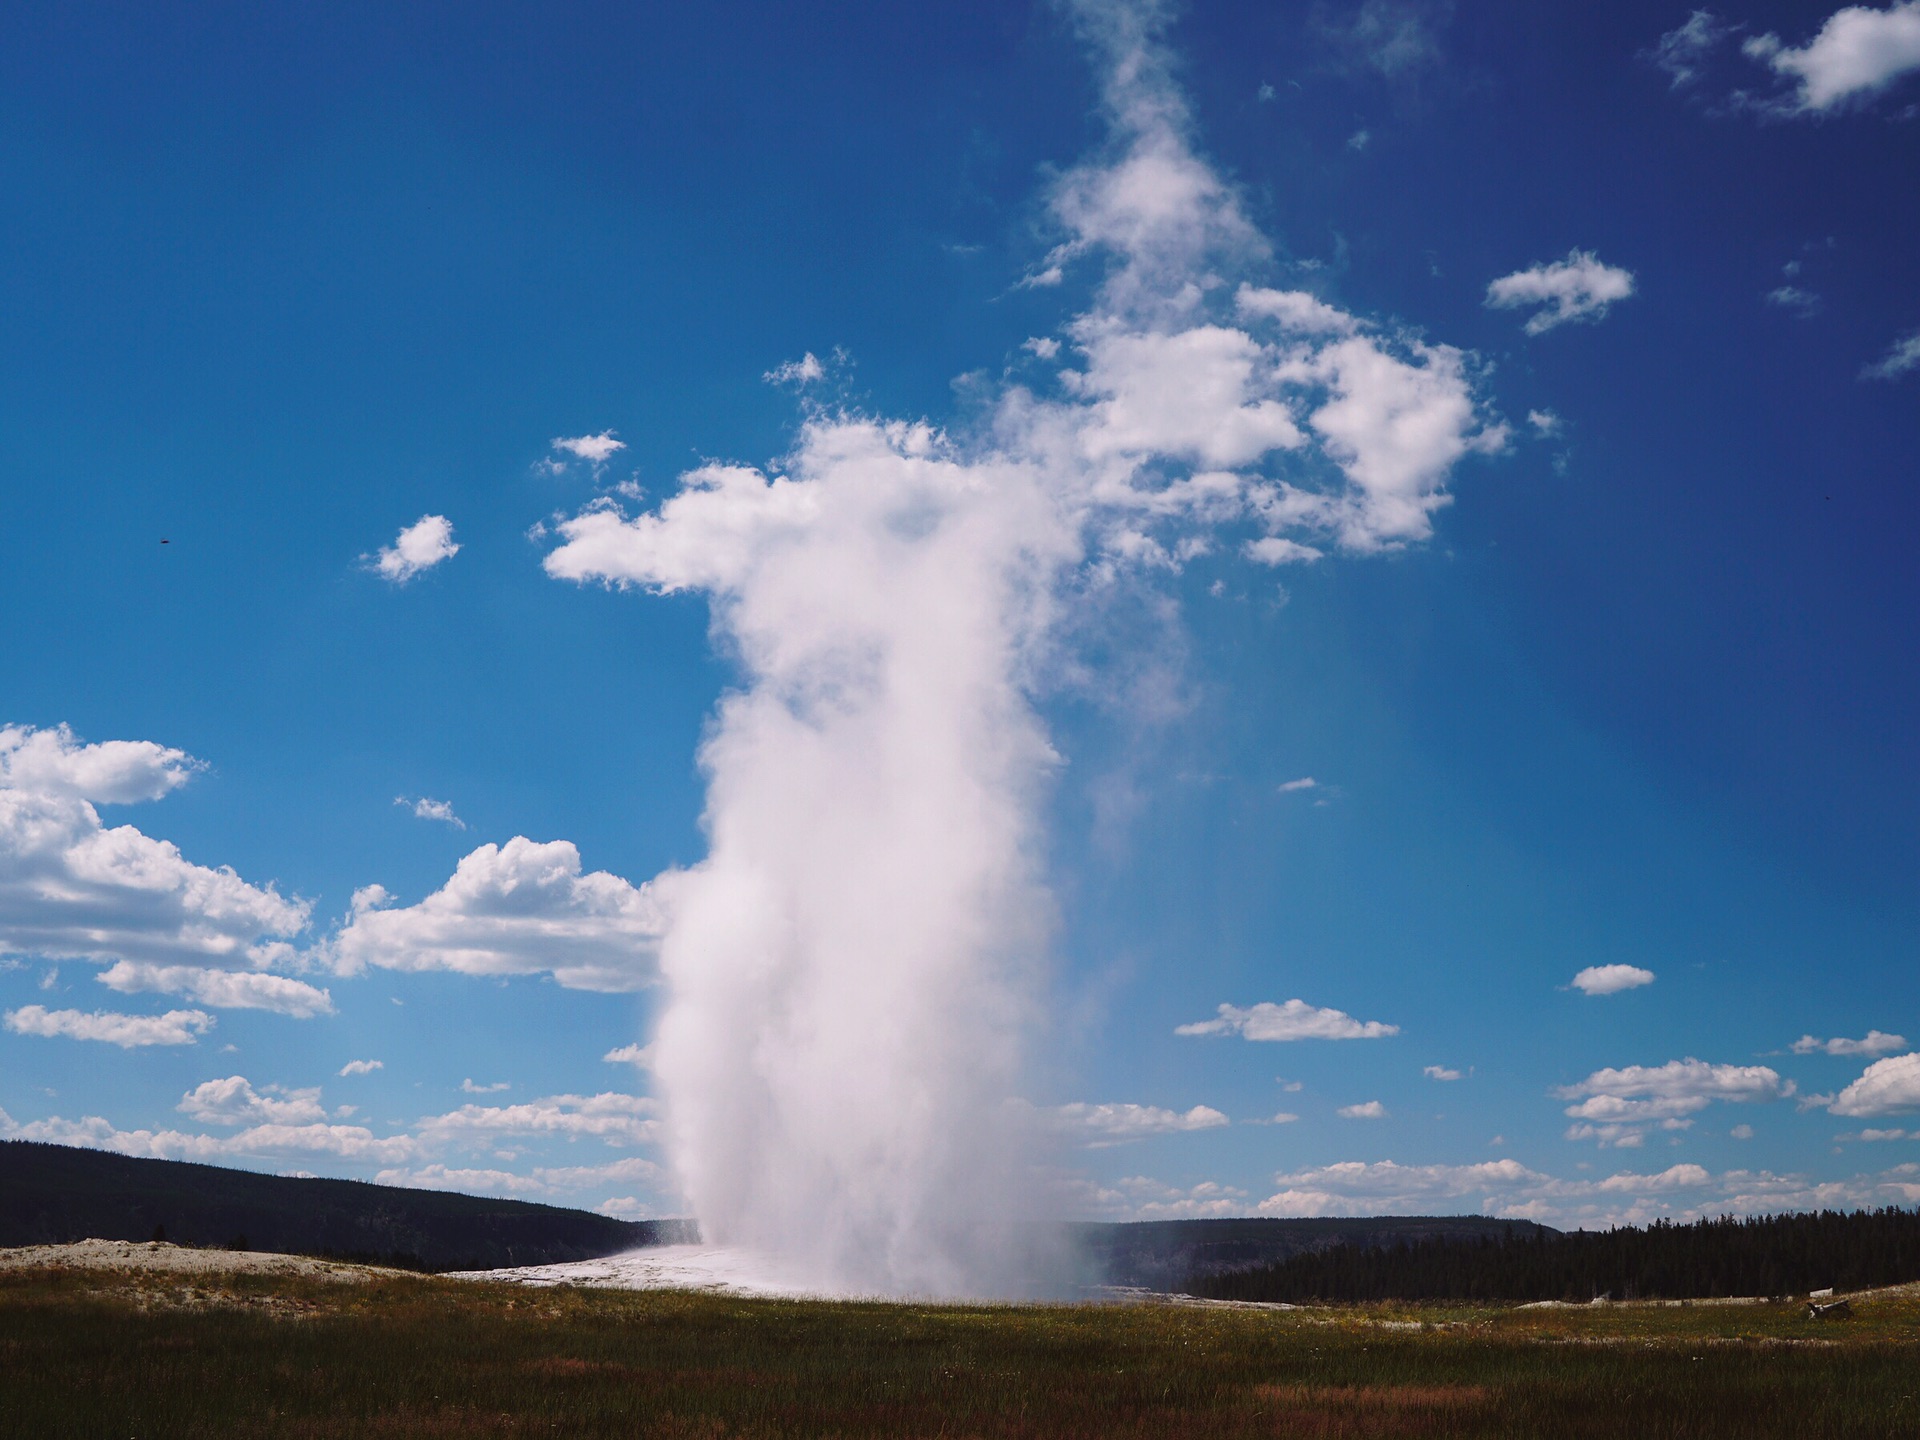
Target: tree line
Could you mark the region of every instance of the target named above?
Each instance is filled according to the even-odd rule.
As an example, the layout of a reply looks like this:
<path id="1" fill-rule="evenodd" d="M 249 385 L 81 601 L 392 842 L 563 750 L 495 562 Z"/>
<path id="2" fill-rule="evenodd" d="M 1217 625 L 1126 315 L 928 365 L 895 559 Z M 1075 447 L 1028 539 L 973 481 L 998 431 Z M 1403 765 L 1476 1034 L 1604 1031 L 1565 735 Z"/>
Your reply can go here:
<path id="1" fill-rule="evenodd" d="M 1844 1291 L 1920 1280 L 1920 1211 L 1889 1207 L 1876 1210 L 1733 1217 L 1559 1234 L 1537 1230 L 1478 1237 L 1444 1237 L 1384 1245 L 1342 1244 L 1305 1252 L 1262 1266 L 1193 1277 L 1186 1289 L 1206 1298 L 1277 1302 L 1404 1300 L 1526 1301 L 1795 1295 L 1829 1287 Z"/>

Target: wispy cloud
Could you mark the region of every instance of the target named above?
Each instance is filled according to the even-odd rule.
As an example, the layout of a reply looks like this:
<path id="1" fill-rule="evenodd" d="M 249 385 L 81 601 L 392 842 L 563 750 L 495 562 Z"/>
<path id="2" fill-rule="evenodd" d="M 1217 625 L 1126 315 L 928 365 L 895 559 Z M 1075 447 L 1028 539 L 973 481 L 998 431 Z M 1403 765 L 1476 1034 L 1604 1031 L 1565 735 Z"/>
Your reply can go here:
<path id="1" fill-rule="evenodd" d="M 1484 304 L 1493 309 L 1538 307 L 1522 327 L 1527 335 L 1538 335 L 1568 323 L 1601 320 L 1612 304 L 1630 297 L 1635 292 L 1634 275 L 1625 269 L 1601 263 L 1594 252 L 1573 249 L 1565 260 L 1537 265 L 1494 280 L 1488 287 Z"/>

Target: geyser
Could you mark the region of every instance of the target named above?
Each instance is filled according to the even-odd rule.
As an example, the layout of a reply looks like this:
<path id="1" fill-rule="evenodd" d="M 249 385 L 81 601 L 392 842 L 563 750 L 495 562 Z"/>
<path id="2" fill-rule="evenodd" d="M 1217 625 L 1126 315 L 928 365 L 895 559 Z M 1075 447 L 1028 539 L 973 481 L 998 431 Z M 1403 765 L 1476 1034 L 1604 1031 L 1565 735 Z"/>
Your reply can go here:
<path id="1" fill-rule="evenodd" d="M 1187 106 L 1168 72 L 1162 6 L 1082 0 L 1073 16 L 1100 70 L 1110 135 L 1104 152 L 1061 178 L 1050 199 L 1064 238 L 1028 282 L 1055 285 L 1071 266 L 1105 266 L 1093 305 L 1034 353 L 1063 362 L 1044 383 L 1009 384 L 977 435 L 845 413 L 814 413 L 777 472 L 716 465 L 692 471 L 657 509 L 632 517 L 605 503 L 565 521 L 546 568 L 564 578 L 706 595 L 717 643 L 738 663 L 741 685 L 721 701 L 700 757 L 708 782 L 706 859 L 654 882 L 668 921 L 659 956 L 667 991 L 653 1062 L 681 1188 L 711 1241 L 766 1251 L 823 1287 L 861 1293 L 1021 1294 L 1036 1276 L 988 1224 L 1038 1219 L 1045 1209 L 1037 1112 L 1019 1100 L 1052 916 L 1040 855 L 1042 805 L 1056 758 L 1037 709 L 1085 608 L 1117 586 L 1144 585 L 1211 549 L 1233 547 L 1254 564 L 1307 563 L 1330 547 L 1369 552 L 1424 537 L 1456 459 L 1504 444 L 1504 430 L 1481 423 L 1461 353 L 1394 334 L 1298 291 L 1222 282 L 1272 263 L 1234 194 L 1193 150 Z"/>

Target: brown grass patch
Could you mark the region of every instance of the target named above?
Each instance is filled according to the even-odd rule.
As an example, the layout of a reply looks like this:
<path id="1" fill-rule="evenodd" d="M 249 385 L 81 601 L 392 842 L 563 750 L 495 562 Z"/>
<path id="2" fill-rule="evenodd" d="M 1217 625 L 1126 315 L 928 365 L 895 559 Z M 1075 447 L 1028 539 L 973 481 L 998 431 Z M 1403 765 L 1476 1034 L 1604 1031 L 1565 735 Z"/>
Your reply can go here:
<path id="1" fill-rule="evenodd" d="M 547 1378 L 626 1378 L 637 1377 L 638 1373 L 633 1367 L 615 1362 L 587 1360 L 575 1357 L 553 1356 L 527 1362 L 521 1367 L 525 1372 Z"/>

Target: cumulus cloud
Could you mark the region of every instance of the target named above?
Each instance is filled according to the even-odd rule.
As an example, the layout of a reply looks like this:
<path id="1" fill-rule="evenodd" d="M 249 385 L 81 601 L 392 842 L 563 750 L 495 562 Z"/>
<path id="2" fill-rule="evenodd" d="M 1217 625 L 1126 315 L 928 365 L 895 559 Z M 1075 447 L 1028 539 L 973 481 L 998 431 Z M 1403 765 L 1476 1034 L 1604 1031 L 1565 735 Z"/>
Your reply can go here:
<path id="1" fill-rule="evenodd" d="M 4 1022 L 8 1029 L 19 1034 L 105 1042 L 128 1048 L 194 1044 L 215 1022 L 214 1017 L 200 1010 L 172 1010 L 160 1015 L 138 1015 L 115 1012 L 84 1012 L 76 1010 L 49 1010 L 36 1004 L 5 1013 Z"/>
<path id="2" fill-rule="evenodd" d="M 176 1109 L 201 1122 L 232 1126 L 265 1124 L 300 1125 L 325 1122 L 328 1116 L 319 1102 L 319 1089 L 283 1090 L 268 1086 L 268 1093 L 261 1093 L 242 1075 L 206 1081 L 184 1095 Z"/>
<path id="3" fill-rule="evenodd" d="M 32 1140 L 144 1157 L 214 1162 L 238 1157 L 265 1158 L 288 1155 L 326 1155 L 340 1160 L 400 1163 L 415 1154 L 415 1143 L 409 1136 L 377 1137 L 365 1127 L 322 1123 L 298 1124 L 268 1123 L 252 1125 L 231 1135 L 210 1135 L 168 1130 L 120 1130 L 101 1116 L 89 1116 L 75 1122 L 58 1117 L 0 1128 L 0 1138 Z"/>
<path id="4" fill-rule="evenodd" d="M 349 1061 L 337 1072 L 340 1077 L 356 1076 L 372 1073 L 384 1068 L 384 1064 L 381 1060 L 366 1059 Z"/>
<path id="5" fill-rule="evenodd" d="M 1657 979 L 1653 971 L 1626 964 L 1609 964 L 1584 968 L 1573 977 L 1570 985 L 1590 996 L 1608 995 L 1651 984 Z"/>
<path id="6" fill-rule="evenodd" d="M 567 1137 L 593 1137 L 614 1145 L 647 1143 L 657 1136 L 656 1103 L 649 1098 L 607 1091 L 590 1097 L 564 1093 L 510 1106 L 464 1105 L 455 1111 L 422 1119 L 415 1130 L 423 1141 L 445 1141 L 465 1137 L 557 1135 Z"/>
<path id="7" fill-rule="evenodd" d="M 1314 1007 L 1296 998 L 1280 1004 L 1262 1002 L 1244 1008 L 1222 1003 L 1215 1019 L 1178 1026 L 1174 1033 L 1189 1036 L 1237 1034 L 1254 1041 L 1291 1041 L 1307 1039 L 1370 1039 L 1399 1034 L 1399 1026 L 1377 1021 L 1360 1021 L 1337 1009 Z"/>
<path id="8" fill-rule="evenodd" d="M 1829 16 L 1813 39 L 1801 47 L 1787 46 L 1772 32 L 1749 39 L 1742 48 L 1745 54 L 1795 83 L 1795 93 L 1777 107 L 1797 113 L 1824 113 L 1871 97 L 1892 85 L 1896 80 L 1920 68 L 1920 0 L 1909 0 L 1880 9 L 1852 4 Z"/>
<path id="9" fill-rule="evenodd" d="M 485 844 L 462 859 L 446 885 L 413 906 L 395 906 L 382 886 L 368 886 L 356 892 L 348 920 L 322 949 L 339 974 L 355 974 L 369 966 L 410 971 L 445 970 L 474 975 L 552 974 L 562 986 L 614 992 L 641 988 L 655 979 L 655 953 L 664 922 L 652 885 L 635 886 L 608 872 L 583 873 L 578 849 L 567 840 L 539 843 L 517 836 L 502 846 Z"/>
<path id="10" fill-rule="evenodd" d="M 1335 1112 L 1339 1117 L 1347 1119 L 1381 1119 L 1388 1118 L 1388 1112 L 1382 1102 L 1375 1100 L 1341 1107 Z"/>
<path id="11" fill-rule="evenodd" d="M 463 831 L 469 827 L 456 815 L 450 802 L 424 797 L 397 796 L 394 802 L 396 806 L 409 808 L 416 817 L 448 824 Z"/>
<path id="12" fill-rule="evenodd" d="M 87 744 L 80 742 L 66 724 L 48 728 L 14 725 L 0 727 L 0 789 L 102 804 L 128 804 L 159 799 L 180 787 L 205 766 L 183 751 L 148 741 L 110 741 Z"/>
<path id="13" fill-rule="evenodd" d="M 1920 1108 L 1920 1053 L 1912 1053 L 1881 1060 L 1869 1065 L 1860 1077 L 1843 1089 L 1828 1108 L 1831 1113 L 1849 1117 L 1864 1118 Z"/>
<path id="14" fill-rule="evenodd" d="M 289 977 L 258 971 L 235 971 L 196 966 L 160 965 L 148 961 L 119 961 L 96 977 L 99 982 L 121 993 L 155 993 L 179 995 L 202 1004 L 225 1009 L 262 1009 L 297 1018 L 310 1018 L 335 1012 L 329 991 Z"/>
<path id="15" fill-rule="evenodd" d="M 1863 379 L 1893 380 L 1906 373 L 1920 367 L 1920 329 L 1894 341 L 1886 356 L 1861 371 Z"/>
<path id="16" fill-rule="evenodd" d="M 478 1084 L 469 1077 L 462 1080 L 460 1088 L 463 1093 L 476 1094 L 485 1094 L 502 1092 L 512 1087 L 510 1082 L 497 1082 L 486 1084 Z"/>
<path id="17" fill-rule="evenodd" d="M 1351 335 L 1360 329 L 1360 323 L 1356 317 L 1304 291 L 1282 291 L 1258 287 L 1243 283 L 1235 293 L 1235 307 L 1241 316 L 1250 319 L 1264 319 L 1276 322 L 1282 330 L 1305 335 Z"/>
<path id="18" fill-rule="evenodd" d="M 1447 1082 L 1460 1080 L 1464 1076 L 1462 1071 L 1438 1065 L 1429 1065 L 1424 1068 L 1422 1073 L 1428 1078 L 1438 1081 Z"/>
<path id="19" fill-rule="evenodd" d="M 1294 793 L 1315 790 L 1318 786 L 1318 782 L 1311 776 L 1297 778 L 1280 784 L 1277 788 L 1279 793 Z"/>
<path id="20" fill-rule="evenodd" d="M 447 517 L 429 514 L 401 530 L 393 544 L 382 548 L 368 563 L 381 576 L 397 584 L 403 584 L 457 554 L 461 546 L 452 539 L 452 526 Z"/>
<path id="21" fill-rule="evenodd" d="M 1763 1102 L 1792 1096 L 1796 1087 L 1769 1067 L 1710 1064 L 1691 1057 L 1656 1067 L 1634 1066 L 1598 1070 L 1577 1084 L 1556 1091 L 1559 1098 L 1577 1101 L 1564 1112 L 1578 1123 L 1567 1132 L 1569 1139 L 1595 1139 L 1604 1146 L 1633 1146 L 1642 1143 L 1647 1128 L 1656 1124 L 1666 1129 L 1682 1129 L 1692 1125 L 1692 1117 L 1715 1101 L 1742 1103 Z"/>
<path id="22" fill-rule="evenodd" d="M 1090 1148 L 1100 1148 L 1164 1134 L 1216 1128 L 1230 1124 L 1227 1116 L 1213 1108 L 1198 1104 L 1185 1112 L 1127 1103 L 1094 1104 L 1078 1102 L 1052 1108 L 1044 1114 L 1051 1124 L 1076 1137 Z"/>
<path id="23" fill-rule="evenodd" d="M 1539 307 L 1522 328 L 1529 335 L 1539 335 L 1566 323 L 1602 319 L 1611 304 L 1634 294 L 1634 277 L 1628 270 L 1603 264 L 1594 252 L 1573 249 L 1565 260 L 1537 265 L 1494 280 L 1488 287 L 1484 304 L 1493 309 Z"/>
<path id="24" fill-rule="evenodd" d="M 0 954 L 191 967 L 262 968 L 291 954 L 278 937 L 294 935 L 306 925 L 308 906 L 244 882 L 231 870 L 192 865 L 172 843 L 151 838 L 132 826 L 106 827 L 95 806 L 158 800 L 179 787 L 203 766 L 182 751 L 143 741 L 80 742 L 65 725 L 49 729 L 12 726 L 0 730 Z"/>
<path id="25" fill-rule="evenodd" d="M 617 453 L 627 448 L 625 443 L 615 438 L 615 432 L 610 429 L 599 433 L 574 437 L 556 437 L 550 443 L 552 449 L 588 462 L 598 470 Z"/>
<path id="26" fill-rule="evenodd" d="M 638 1070 L 646 1071 L 651 1069 L 653 1064 L 653 1047 L 649 1045 L 642 1045 L 636 1042 L 625 1046 L 612 1049 L 605 1053 L 602 1058 L 605 1063 L 629 1064 Z"/>
<path id="27" fill-rule="evenodd" d="M 1867 1056 L 1882 1055 L 1905 1048 L 1907 1042 L 1903 1036 L 1881 1032 L 1876 1029 L 1859 1039 L 1836 1037 L 1824 1040 L 1807 1033 L 1792 1044 L 1791 1049 L 1794 1054 L 1822 1053 L 1836 1056 Z"/>

